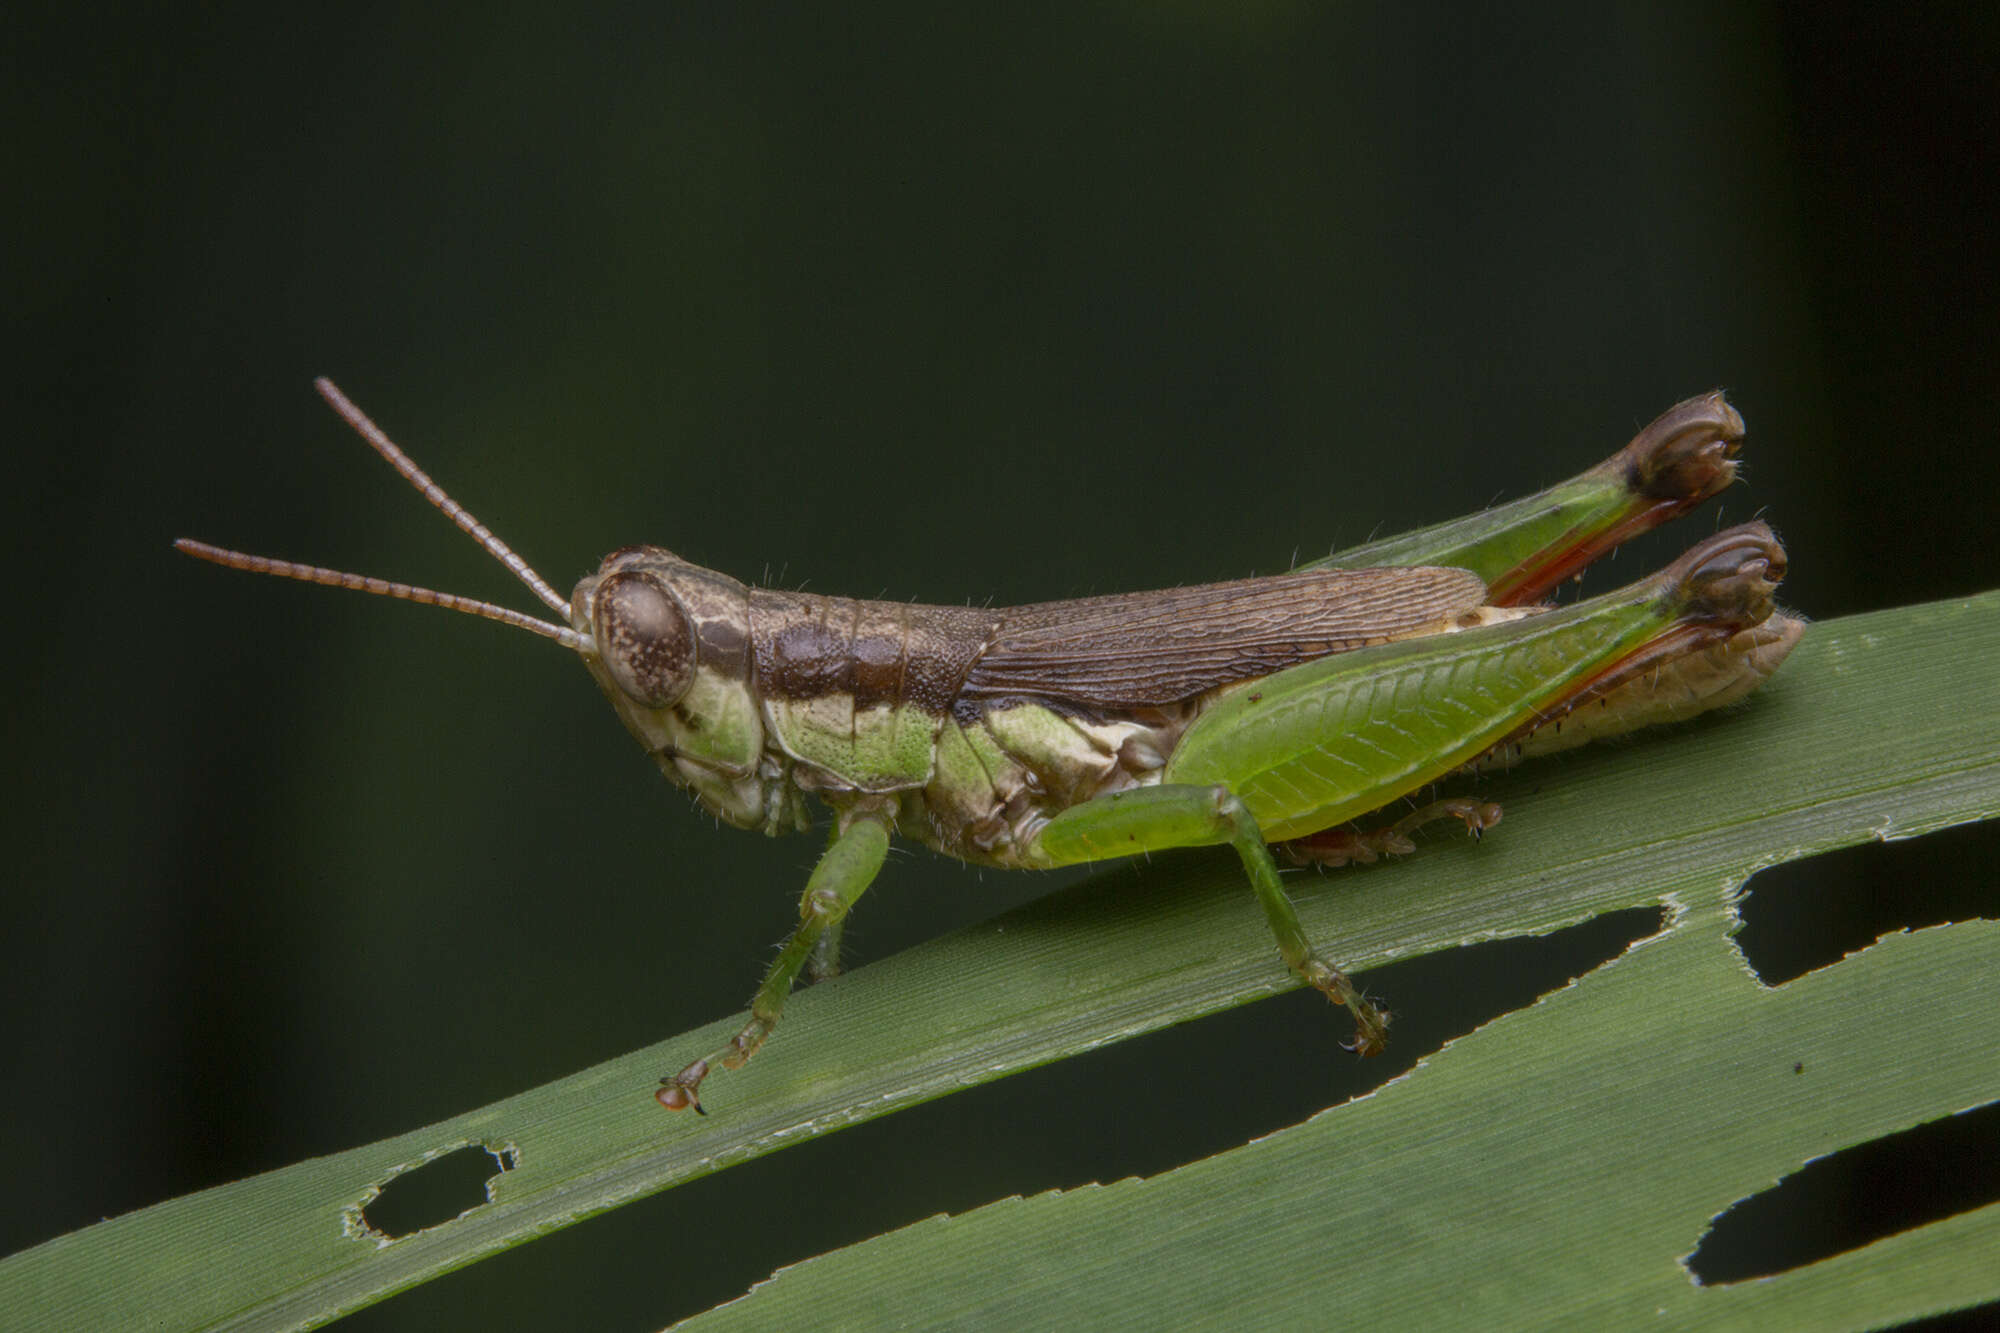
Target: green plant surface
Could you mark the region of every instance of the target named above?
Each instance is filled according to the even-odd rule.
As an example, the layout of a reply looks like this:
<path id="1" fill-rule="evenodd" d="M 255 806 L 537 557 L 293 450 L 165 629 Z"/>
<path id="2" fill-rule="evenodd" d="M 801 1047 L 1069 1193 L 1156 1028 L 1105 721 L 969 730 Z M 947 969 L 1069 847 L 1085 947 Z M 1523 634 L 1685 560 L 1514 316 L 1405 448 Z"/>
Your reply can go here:
<path id="1" fill-rule="evenodd" d="M 1523 815 L 1480 846 L 1441 844 L 1390 866 L 1290 881 L 1305 926 L 1355 968 L 1501 936 L 1542 933 L 1623 907 L 1665 906 L 1665 929 L 1574 985 L 1450 1045 L 1400 1081 L 1279 1134 L 1153 1178 L 998 1203 L 956 1219 L 931 1220 L 791 1269 L 708 1319 L 928 1324 L 1062 1313 L 1138 1323 L 1199 1313 L 1198 1297 L 1269 1319 L 1419 1318 L 1473 1308 L 1501 1321 L 1669 1316 L 1867 1324 L 2000 1295 L 2000 1208 L 1972 1212 L 1761 1284 L 1698 1289 L 1678 1266 L 1713 1215 L 1819 1154 L 2000 1097 L 2000 1017 L 1978 999 L 2000 958 L 2000 927 L 1974 922 L 1900 936 L 1774 990 L 1758 983 L 1728 940 L 1736 894 L 1756 869 L 1823 850 L 2000 816 L 2000 593 L 1833 621 L 1814 628 L 1777 678 L 1740 710 L 1668 733 L 1534 765 L 1482 788 Z M 709 1087 L 714 1116 L 667 1116 L 648 1096 L 655 1079 L 734 1029 L 735 1017 L 425 1129 L 151 1207 L 51 1241 L 0 1263 L 0 1303 L 15 1328 L 306 1328 L 585 1217 L 817 1135 L 1094 1047 L 1290 988 L 1228 853 L 1166 857 L 1143 877 L 1104 877 L 799 994 L 769 1052 Z M 490 1201 L 451 1222 L 393 1241 L 366 1231 L 358 1209 L 395 1171 L 470 1142 L 512 1154 L 516 1167 L 490 1182 Z"/>
<path id="2" fill-rule="evenodd" d="M 1867 1328 L 2000 1296 L 2000 1203 L 1767 1279 L 1699 1287 L 1682 1266 L 1715 1216 L 1815 1157 L 2000 1097 L 2000 1010 L 1990 1002 L 1990 974 L 2000 957 L 2000 923 L 1979 921 L 1890 936 L 1856 956 L 1773 990 L 1758 983 L 1727 940 L 1729 917 L 1714 882 L 1696 874 L 1682 883 L 1694 905 L 1678 923 L 1571 986 L 1456 1042 L 1380 1091 L 1228 1152 L 1152 1177 L 1001 1201 L 959 1217 L 937 1217 L 786 1269 L 742 1299 L 679 1326 L 688 1329 L 1026 1327 L 1152 1328 L 1200 1325 L 1310 1328 L 1332 1311 L 1359 1328 L 1550 1327 Z"/>

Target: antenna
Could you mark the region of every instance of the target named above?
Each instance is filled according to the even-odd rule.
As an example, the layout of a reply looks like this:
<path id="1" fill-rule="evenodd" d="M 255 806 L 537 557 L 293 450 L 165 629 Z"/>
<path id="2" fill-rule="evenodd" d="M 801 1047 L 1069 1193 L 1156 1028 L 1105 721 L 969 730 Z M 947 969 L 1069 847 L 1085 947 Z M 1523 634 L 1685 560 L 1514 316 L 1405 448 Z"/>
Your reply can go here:
<path id="1" fill-rule="evenodd" d="M 188 555 L 229 568 L 395 598 L 483 617 L 546 637 L 581 652 L 595 651 L 592 640 L 574 629 L 481 600 L 339 570 L 249 554 L 182 537 L 175 542 L 176 549 Z M 315 389 L 364 440 L 433 505 L 517 576 L 539 599 L 559 615 L 568 616 L 568 603 L 517 554 L 452 498 L 327 378 L 322 376 L 314 381 Z"/>

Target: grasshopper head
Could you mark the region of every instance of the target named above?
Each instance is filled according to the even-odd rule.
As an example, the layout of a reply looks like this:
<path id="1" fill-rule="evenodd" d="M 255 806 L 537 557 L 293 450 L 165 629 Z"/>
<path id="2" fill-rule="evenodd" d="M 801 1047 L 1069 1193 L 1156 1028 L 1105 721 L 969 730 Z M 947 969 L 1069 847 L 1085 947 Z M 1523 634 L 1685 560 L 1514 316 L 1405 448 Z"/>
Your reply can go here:
<path id="1" fill-rule="evenodd" d="M 591 644 L 580 655 L 620 718 L 671 779 L 694 788 L 708 806 L 730 822 L 760 827 L 768 814 L 767 792 L 753 792 L 764 747 L 763 727 L 753 684 L 748 589 L 730 577 L 686 562 L 663 548 L 643 546 L 617 550 L 575 588 L 568 613 L 573 631 Z"/>

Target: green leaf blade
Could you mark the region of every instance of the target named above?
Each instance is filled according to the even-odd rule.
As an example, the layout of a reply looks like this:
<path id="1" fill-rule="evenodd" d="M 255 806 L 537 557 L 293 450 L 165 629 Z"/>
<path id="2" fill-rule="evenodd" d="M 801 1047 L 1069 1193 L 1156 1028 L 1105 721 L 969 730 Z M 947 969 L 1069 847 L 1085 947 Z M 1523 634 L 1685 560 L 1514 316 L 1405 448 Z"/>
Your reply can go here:
<path id="1" fill-rule="evenodd" d="M 1250 1326 L 1290 1324 L 1330 1313 L 1361 1326 L 1443 1326 L 1478 1314 L 1501 1322 L 1617 1328 L 1666 1315 L 1674 1325 L 1873 1326 L 1992 1297 L 2000 1279 L 1971 1252 L 1933 1245 L 1928 1227 L 1772 1280 L 1700 1288 L 1682 1266 L 1710 1219 L 1815 1156 L 1977 1105 L 2000 1091 L 2000 1015 L 1975 983 L 2000 963 L 2000 923 L 1979 922 L 1891 936 L 1857 956 L 1776 989 L 1763 988 L 1734 958 L 1720 921 L 1672 927 L 1571 987 L 1448 1046 L 1407 1077 L 1291 1129 L 1153 1178 L 998 1203 L 957 1218 L 937 1218 L 787 1269 L 743 1299 L 684 1325 L 698 1330 L 758 1327 L 809 1316 L 826 1325 L 988 1326 L 995 1321 L 1142 1328 L 1203 1308 Z M 1991 1249 L 2000 1232 L 1999 1204 L 1937 1226 Z"/>

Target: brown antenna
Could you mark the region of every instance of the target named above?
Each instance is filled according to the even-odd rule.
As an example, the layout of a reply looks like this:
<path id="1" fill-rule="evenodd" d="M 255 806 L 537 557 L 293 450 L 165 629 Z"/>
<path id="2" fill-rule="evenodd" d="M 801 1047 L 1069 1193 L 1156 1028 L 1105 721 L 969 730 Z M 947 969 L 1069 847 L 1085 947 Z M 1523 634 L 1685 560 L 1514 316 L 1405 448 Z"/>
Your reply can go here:
<path id="1" fill-rule="evenodd" d="M 182 537 L 174 543 L 178 551 L 225 567 L 395 598 L 471 614 L 530 631 L 582 652 L 595 651 L 591 639 L 571 628 L 481 600 L 339 570 L 249 554 Z M 568 603 L 519 556 L 441 488 L 327 378 L 315 379 L 315 388 L 334 410 L 380 455 L 436 507 L 518 577 L 538 598 L 560 615 L 568 615 Z"/>

